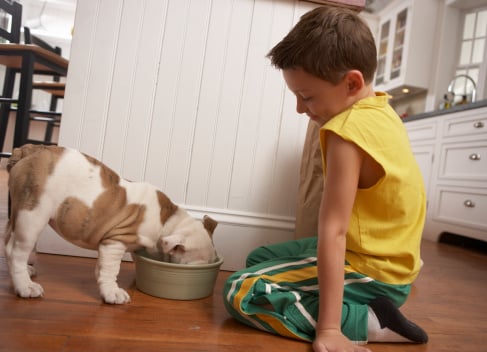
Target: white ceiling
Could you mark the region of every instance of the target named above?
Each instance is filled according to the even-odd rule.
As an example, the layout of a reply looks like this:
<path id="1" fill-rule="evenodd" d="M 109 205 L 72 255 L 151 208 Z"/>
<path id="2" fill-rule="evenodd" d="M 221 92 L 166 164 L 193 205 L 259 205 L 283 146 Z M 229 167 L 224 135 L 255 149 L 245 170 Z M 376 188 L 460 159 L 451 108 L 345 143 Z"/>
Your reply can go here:
<path id="1" fill-rule="evenodd" d="M 73 27 L 76 7 L 76 0 L 21 0 L 22 8 L 22 25 L 30 27 L 32 32 L 44 38 L 55 38 L 67 40 L 71 41 L 71 31 Z"/>

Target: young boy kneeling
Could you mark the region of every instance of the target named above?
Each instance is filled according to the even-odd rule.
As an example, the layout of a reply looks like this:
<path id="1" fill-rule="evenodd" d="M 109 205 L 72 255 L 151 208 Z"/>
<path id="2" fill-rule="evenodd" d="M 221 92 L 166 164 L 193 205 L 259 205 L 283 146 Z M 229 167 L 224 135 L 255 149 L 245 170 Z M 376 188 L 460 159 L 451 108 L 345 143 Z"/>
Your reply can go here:
<path id="1" fill-rule="evenodd" d="M 233 274 L 225 284 L 224 293 L 225 306 L 232 315 L 245 324 L 283 336 L 311 341 L 315 351 L 370 351 L 360 345 L 368 342 L 402 342 L 425 343 L 429 337 L 420 327 L 406 319 L 398 309 L 408 297 L 412 284 L 420 271 L 420 242 L 425 219 L 426 201 L 422 176 L 411 150 L 407 133 L 401 120 L 388 103 L 387 94 L 373 91 L 372 82 L 377 64 L 377 54 L 374 39 L 367 25 L 352 11 L 341 8 L 323 6 L 306 13 L 287 36 L 271 50 L 268 56 L 275 67 L 282 70 L 287 86 L 296 96 L 298 113 L 305 114 L 320 126 L 320 135 L 325 181 L 320 209 L 317 237 L 299 240 L 258 248 L 248 256 L 246 269 Z"/>

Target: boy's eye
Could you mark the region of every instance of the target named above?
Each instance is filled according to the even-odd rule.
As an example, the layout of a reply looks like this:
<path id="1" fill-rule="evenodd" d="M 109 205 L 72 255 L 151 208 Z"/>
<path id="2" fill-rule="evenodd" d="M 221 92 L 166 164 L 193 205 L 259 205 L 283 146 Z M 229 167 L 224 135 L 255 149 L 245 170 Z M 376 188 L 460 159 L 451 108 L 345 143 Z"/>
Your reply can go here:
<path id="1" fill-rule="evenodd" d="M 312 100 L 311 99 L 311 97 L 301 97 L 302 101 L 305 102 Z"/>

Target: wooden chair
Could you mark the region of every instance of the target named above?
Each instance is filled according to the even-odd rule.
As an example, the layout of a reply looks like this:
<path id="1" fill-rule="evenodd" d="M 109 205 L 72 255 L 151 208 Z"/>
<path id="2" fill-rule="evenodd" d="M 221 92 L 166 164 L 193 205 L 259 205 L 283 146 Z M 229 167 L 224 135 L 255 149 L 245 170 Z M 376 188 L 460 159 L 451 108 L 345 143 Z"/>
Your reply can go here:
<path id="1" fill-rule="evenodd" d="M 58 100 L 64 98 L 65 87 L 65 83 L 60 81 L 60 76 L 53 76 L 51 81 L 34 81 L 32 87 L 34 89 L 41 90 L 46 92 L 51 95 L 49 110 L 30 110 L 31 114 L 30 120 L 46 123 L 46 127 L 43 140 L 37 140 L 29 139 L 28 142 L 32 143 L 53 144 L 57 144 L 52 141 L 53 129 L 60 126 L 61 112 L 57 111 Z M 39 46 L 61 56 L 62 52 L 60 47 L 51 45 L 42 39 L 35 35 L 31 34 L 29 27 L 24 27 L 24 40 L 25 44 L 31 44 Z"/>
<path id="2" fill-rule="evenodd" d="M 3 42 L 16 43 L 20 43 L 20 36 L 22 12 L 22 6 L 18 3 L 14 1 L 0 0 L 0 38 Z M 18 99 L 13 99 L 12 95 L 14 87 L 16 71 L 6 67 L 4 78 L 4 82 L 2 94 L 0 98 L 0 157 L 9 157 L 10 153 L 2 153 L 5 140 L 9 117 L 12 105 L 18 103 Z"/>

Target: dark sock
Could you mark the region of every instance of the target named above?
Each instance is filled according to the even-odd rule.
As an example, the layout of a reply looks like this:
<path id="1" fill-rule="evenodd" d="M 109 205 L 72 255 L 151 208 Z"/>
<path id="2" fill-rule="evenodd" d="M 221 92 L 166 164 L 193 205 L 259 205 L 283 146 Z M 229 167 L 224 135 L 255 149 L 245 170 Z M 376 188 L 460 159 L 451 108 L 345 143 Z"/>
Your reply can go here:
<path id="1" fill-rule="evenodd" d="M 428 340 L 428 336 L 422 328 L 407 319 L 392 302 L 391 300 L 385 297 L 378 297 L 369 303 L 370 307 L 375 314 L 379 322 L 381 329 L 388 329 L 415 343 L 426 343 Z"/>

